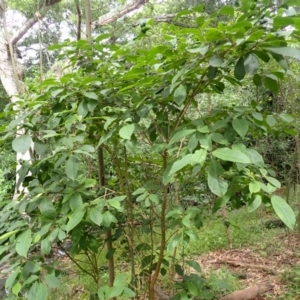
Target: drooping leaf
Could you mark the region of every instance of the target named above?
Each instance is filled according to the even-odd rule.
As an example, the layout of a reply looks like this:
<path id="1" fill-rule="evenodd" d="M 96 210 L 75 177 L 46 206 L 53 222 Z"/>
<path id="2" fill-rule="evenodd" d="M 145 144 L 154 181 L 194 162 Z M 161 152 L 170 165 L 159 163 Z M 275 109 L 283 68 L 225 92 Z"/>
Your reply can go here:
<path id="1" fill-rule="evenodd" d="M 75 156 L 71 156 L 66 163 L 66 164 L 65 168 L 66 174 L 70 179 L 75 180 L 77 178 L 78 170 L 79 172 L 80 163 L 77 157 Z"/>
<path id="2" fill-rule="evenodd" d="M 248 212 L 253 212 L 261 205 L 262 201 L 262 197 L 260 195 L 256 195 L 255 199 L 251 202 L 247 202 L 247 206 Z"/>
<path id="3" fill-rule="evenodd" d="M 87 102 L 88 101 L 85 100 L 81 101 L 78 107 L 78 115 L 83 116 L 81 117 L 85 117 L 88 113 L 89 111 L 88 109 Z"/>
<path id="4" fill-rule="evenodd" d="M 213 56 L 209 59 L 209 65 L 213 67 L 221 67 L 223 63 L 223 60 L 219 57 L 215 55 Z"/>
<path id="5" fill-rule="evenodd" d="M 98 100 L 98 97 L 96 93 L 92 92 L 90 92 L 82 91 L 82 94 L 86 97 L 91 99 Z"/>
<path id="6" fill-rule="evenodd" d="M 251 194 L 256 193 L 258 193 L 260 191 L 261 187 L 260 183 L 256 181 L 251 181 L 253 182 L 250 182 L 249 186 L 249 190 Z"/>
<path id="7" fill-rule="evenodd" d="M 244 59 L 245 58 L 241 57 L 240 58 L 236 64 L 234 70 L 234 75 L 237 80 L 241 80 L 245 77 L 246 73 L 246 72 L 244 64 Z"/>
<path id="8" fill-rule="evenodd" d="M 289 47 L 266 47 L 264 49 L 272 53 L 273 53 L 285 56 L 290 57 L 297 59 L 300 59 L 300 50 L 295 48 Z"/>
<path id="9" fill-rule="evenodd" d="M 169 176 L 170 175 L 174 174 L 186 166 L 191 163 L 191 159 L 193 156 L 193 154 L 188 154 L 186 155 L 180 159 L 174 162 L 174 163 L 171 168 L 169 172 Z"/>
<path id="10" fill-rule="evenodd" d="M 26 258 L 30 247 L 32 242 L 32 233 L 30 228 L 28 228 L 17 237 L 16 242 L 16 250 L 19 255 Z"/>
<path id="11" fill-rule="evenodd" d="M 267 75 L 264 79 L 264 83 L 267 88 L 275 93 L 278 93 L 279 90 L 279 86 L 277 81 L 270 77 L 267 77 Z"/>
<path id="12" fill-rule="evenodd" d="M 234 14 L 234 8 L 231 6 L 225 5 L 219 10 L 219 14 L 226 15 L 228 15 L 233 16 Z"/>
<path id="13" fill-rule="evenodd" d="M 67 233 L 68 232 L 69 232 L 79 224 L 82 220 L 85 214 L 85 211 L 83 207 L 79 209 L 78 209 L 69 216 L 69 220 L 66 226 Z"/>
<path id="14" fill-rule="evenodd" d="M 212 160 L 209 165 L 208 168 L 208 185 L 211 191 L 218 196 L 222 196 L 226 194 L 228 187 L 228 182 L 219 176 L 222 175 L 224 171 L 219 162 L 214 160 Z"/>
<path id="15" fill-rule="evenodd" d="M 29 149 L 32 143 L 32 140 L 30 136 L 25 134 L 24 135 L 17 137 L 13 140 L 12 145 L 13 150 L 20 153 L 26 153 Z"/>
<path id="16" fill-rule="evenodd" d="M 197 130 L 193 129 L 188 129 L 186 130 L 182 130 L 175 133 L 172 137 L 169 143 L 170 145 L 176 142 L 177 142 L 183 138 L 188 136 L 195 132 Z"/>
<path id="17" fill-rule="evenodd" d="M 255 54 L 251 53 L 249 53 L 246 57 L 244 61 L 245 72 L 251 75 L 255 74 L 257 71 L 259 67 L 259 63 L 258 59 Z"/>
<path id="18" fill-rule="evenodd" d="M 224 148 L 218 148 L 218 149 L 212 152 L 212 154 L 216 157 L 221 159 L 225 161 L 229 161 L 239 163 L 251 163 L 251 162 L 248 156 L 244 153 L 236 149 Z"/>
<path id="19" fill-rule="evenodd" d="M 237 118 L 232 121 L 232 125 L 236 132 L 243 138 L 245 138 L 245 136 L 247 133 L 249 128 L 249 124 L 247 120 L 243 119 L 242 119 Z"/>
<path id="20" fill-rule="evenodd" d="M 284 199 L 276 195 L 273 195 L 271 198 L 271 202 L 274 209 L 279 218 L 281 219 L 286 226 L 292 230 L 293 230 L 294 226 L 295 226 L 296 220 L 295 214 L 291 207 L 290 207 Z"/>
<path id="21" fill-rule="evenodd" d="M 48 298 L 48 290 L 47 286 L 43 283 L 37 282 L 35 282 L 31 287 L 28 293 L 27 298 L 29 300 L 38 300 L 36 299 L 43 300 L 47 300 Z"/>
<path id="22" fill-rule="evenodd" d="M 177 88 L 174 93 L 174 99 L 175 103 L 179 106 L 183 103 L 185 99 L 187 94 L 186 89 L 182 84 L 178 87 Z"/>
<path id="23" fill-rule="evenodd" d="M 130 140 L 135 128 L 134 124 L 128 124 L 126 125 L 119 130 L 119 134 L 121 138 L 125 139 Z"/>

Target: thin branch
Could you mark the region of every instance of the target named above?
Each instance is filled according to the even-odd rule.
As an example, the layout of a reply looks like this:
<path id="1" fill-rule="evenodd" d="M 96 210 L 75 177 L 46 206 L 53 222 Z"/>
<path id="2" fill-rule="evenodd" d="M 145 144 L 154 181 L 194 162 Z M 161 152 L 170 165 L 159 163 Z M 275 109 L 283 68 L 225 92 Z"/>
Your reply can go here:
<path id="1" fill-rule="evenodd" d="M 112 13 L 110 12 L 102 16 L 96 21 L 95 20 L 92 24 L 92 28 L 95 29 L 101 26 L 107 25 L 117 20 L 127 14 L 139 8 L 143 5 L 149 1 L 147 0 L 138 0 L 133 2 L 128 5 L 124 6 L 119 12 L 114 12 Z"/>
<path id="2" fill-rule="evenodd" d="M 19 31 L 15 33 L 11 41 L 12 45 L 15 45 L 28 31 L 31 28 L 37 23 L 39 19 L 43 18 L 51 6 L 61 1 L 62 0 L 54 0 L 50 1 L 46 1 L 46 5 L 42 7 L 40 11 L 36 12 L 32 18 L 28 20 L 25 24 Z"/>

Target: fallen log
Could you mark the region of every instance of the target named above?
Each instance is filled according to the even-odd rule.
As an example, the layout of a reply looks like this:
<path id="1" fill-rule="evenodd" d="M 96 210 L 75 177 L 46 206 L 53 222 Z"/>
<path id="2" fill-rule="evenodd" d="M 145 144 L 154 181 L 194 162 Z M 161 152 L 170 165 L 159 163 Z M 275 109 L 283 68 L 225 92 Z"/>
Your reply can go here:
<path id="1" fill-rule="evenodd" d="M 229 264 L 234 266 L 238 266 L 242 267 L 251 268 L 261 269 L 272 273 L 275 274 L 277 274 L 276 270 L 274 268 L 267 266 L 254 264 L 237 261 L 233 260 L 225 259 L 218 259 L 219 264 L 220 263 L 224 263 Z"/>
<path id="2" fill-rule="evenodd" d="M 269 284 L 261 284 L 257 285 L 251 286 L 242 290 L 235 291 L 235 292 L 224 296 L 218 299 L 221 300 L 247 300 L 254 299 L 259 295 L 267 292 L 273 289 L 273 286 Z"/>

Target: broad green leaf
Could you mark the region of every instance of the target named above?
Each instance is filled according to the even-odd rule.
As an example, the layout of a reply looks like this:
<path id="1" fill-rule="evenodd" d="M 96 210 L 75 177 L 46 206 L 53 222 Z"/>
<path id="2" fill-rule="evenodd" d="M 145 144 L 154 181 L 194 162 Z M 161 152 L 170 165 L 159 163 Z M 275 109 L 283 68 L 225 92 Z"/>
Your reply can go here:
<path id="1" fill-rule="evenodd" d="M 188 290 L 192 296 L 198 296 L 198 291 L 197 287 L 194 282 L 190 281 L 187 281 L 187 286 Z"/>
<path id="2" fill-rule="evenodd" d="M 219 144 L 226 145 L 228 145 L 228 142 L 222 134 L 218 133 L 212 133 L 210 136 L 211 140 Z"/>
<path id="3" fill-rule="evenodd" d="M 98 103 L 98 101 L 96 100 L 92 100 L 92 99 L 88 101 L 87 104 L 88 110 L 91 112 L 93 112 L 96 107 L 97 107 Z"/>
<path id="4" fill-rule="evenodd" d="M 256 181 L 252 181 L 251 183 L 250 181 L 249 188 L 251 194 L 256 193 L 258 193 L 260 191 L 261 187 L 260 183 Z"/>
<path id="5" fill-rule="evenodd" d="M 109 299 L 111 298 L 120 296 L 123 292 L 124 291 L 125 285 L 119 285 L 111 287 L 110 288 L 110 289 L 108 293 L 107 294 L 107 298 Z"/>
<path id="6" fill-rule="evenodd" d="M 196 152 L 192 154 L 190 161 L 191 165 L 193 165 L 197 164 L 202 165 L 205 161 L 207 154 L 207 150 L 205 149 L 201 149 L 196 151 L 194 151 Z"/>
<path id="7" fill-rule="evenodd" d="M 134 124 L 128 124 L 126 125 L 119 130 L 119 134 L 121 138 L 125 139 L 130 140 L 135 128 Z"/>
<path id="8" fill-rule="evenodd" d="M 258 87 L 262 85 L 262 77 L 260 75 L 256 74 L 253 76 L 253 83 L 256 84 L 254 85 Z"/>
<path id="9" fill-rule="evenodd" d="M 253 117 L 259 121 L 263 121 L 263 117 L 261 113 L 255 112 L 251 115 L 253 115 Z"/>
<path id="10" fill-rule="evenodd" d="M 83 204 L 82 197 L 80 193 L 74 193 L 69 199 L 69 203 L 71 210 L 75 211 L 77 208 L 82 206 Z"/>
<path id="11" fill-rule="evenodd" d="M 208 172 L 208 185 L 211 191 L 211 192 L 220 197 L 224 196 L 226 193 L 228 189 L 228 182 L 225 180 L 221 178 L 217 177 L 212 177 Z"/>
<path id="12" fill-rule="evenodd" d="M 271 115 L 269 115 L 266 117 L 266 121 L 269 126 L 272 127 L 277 124 L 277 122 L 275 118 Z"/>
<path id="13" fill-rule="evenodd" d="M 196 271 L 199 273 L 202 273 L 202 270 L 198 262 L 196 261 L 190 260 L 186 260 L 185 262 Z"/>
<path id="14" fill-rule="evenodd" d="M 42 253 L 46 255 L 50 254 L 51 250 L 51 244 L 48 236 L 47 238 L 43 239 L 41 243 L 41 249 Z"/>
<path id="15" fill-rule="evenodd" d="M 247 133 L 249 128 L 249 124 L 247 120 L 243 119 L 235 119 L 232 121 L 232 125 L 236 132 L 243 138 L 245 138 L 245 136 Z"/>
<path id="16" fill-rule="evenodd" d="M 173 143 L 177 142 L 183 138 L 184 138 L 193 133 L 197 130 L 194 129 L 189 129 L 185 130 L 182 130 L 175 133 L 172 137 L 169 143 L 169 145 L 173 144 Z"/>
<path id="17" fill-rule="evenodd" d="M 188 52 L 193 53 L 201 53 L 199 54 L 205 55 L 207 52 L 209 48 L 209 46 L 207 45 L 203 45 L 205 46 L 199 46 L 201 47 L 195 48 L 187 49 Z"/>
<path id="18" fill-rule="evenodd" d="M 23 232 L 16 238 L 16 250 L 19 255 L 26 258 L 30 247 L 32 242 L 32 234 L 31 229 L 28 228 Z"/>
<path id="19" fill-rule="evenodd" d="M 59 277 L 58 279 L 55 275 L 55 273 L 53 270 L 53 272 L 49 274 L 49 272 L 45 277 L 45 279 L 46 283 L 50 289 L 54 289 L 59 287 L 60 286 L 60 282 Z"/>
<path id="20" fill-rule="evenodd" d="M 246 57 L 244 61 L 244 65 L 246 73 L 252 75 L 256 73 L 259 67 L 259 63 L 258 59 L 255 54 L 249 53 Z"/>
<path id="21" fill-rule="evenodd" d="M 9 290 L 10 290 L 14 284 L 16 279 L 20 272 L 20 268 L 19 266 L 10 274 L 5 283 L 5 288 Z"/>
<path id="22" fill-rule="evenodd" d="M 75 156 L 71 156 L 66 163 L 66 164 L 65 168 L 66 174 L 70 179 L 75 180 L 77 178 L 77 174 L 79 170 L 80 164 L 79 160 Z"/>
<path id="23" fill-rule="evenodd" d="M 51 91 L 51 96 L 54 98 L 64 91 L 64 89 L 62 88 L 59 89 Z"/>
<path id="24" fill-rule="evenodd" d="M 96 93 L 92 92 L 88 92 L 82 91 L 82 94 L 86 97 L 91 99 L 98 100 L 98 97 Z"/>
<path id="25" fill-rule="evenodd" d="M 290 57 L 297 59 L 300 59 L 300 50 L 290 47 L 268 47 L 263 49 L 273 53 L 285 56 Z"/>
<path id="26" fill-rule="evenodd" d="M 235 149 L 223 148 L 218 148 L 218 149 L 212 152 L 212 154 L 216 157 L 221 159 L 225 161 L 229 161 L 239 163 L 251 163 L 251 162 L 248 156 L 244 153 L 240 151 Z"/>
<path id="27" fill-rule="evenodd" d="M 278 93 L 279 89 L 279 86 L 277 81 L 272 78 L 266 76 L 264 79 L 264 83 L 267 88 L 272 91 L 276 93 Z"/>
<path id="28" fill-rule="evenodd" d="M 219 10 L 219 14 L 226 15 L 228 15 L 233 16 L 234 14 L 234 8 L 231 6 L 225 5 Z"/>
<path id="29" fill-rule="evenodd" d="M 79 209 L 78 209 L 69 216 L 69 220 L 66 226 L 67 233 L 68 232 L 69 232 L 79 224 L 82 220 L 85 214 L 85 211 L 83 207 Z"/>
<path id="30" fill-rule="evenodd" d="M 187 94 L 186 89 L 182 84 L 175 90 L 174 95 L 174 99 L 175 103 L 179 106 L 183 103 L 185 99 Z"/>
<path id="31" fill-rule="evenodd" d="M 286 114 L 282 113 L 284 114 L 280 114 L 279 117 L 286 122 L 290 123 L 294 121 L 294 117 L 290 116 L 292 115 Z"/>
<path id="32" fill-rule="evenodd" d="M 104 226 L 108 228 L 109 226 L 110 228 L 111 223 L 117 223 L 117 220 L 113 214 L 109 211 L 105 211 L 102 216 L 103 216 L 102 222 Z"/>
<path id="33" fill-rule="evenodd" d="M 39 207 L 41 214 L 48 218 L 52 219 L 53 218 L 56 216 L 56 210 L 52 202 L 47 196 L 43 197 L 40 203 Z"/>
<path id="34" fill-rule="evenodd" d="M 260 195 L 256 195 L 255 199 L 251 202 L 247 202 L 247 206 L 248 212 L 253 212 L 261 205 L 262 201 L 262 199 Z"/>
<path id="35" fill-rule="evenodd" d="M 221 67 L 223 63 L 223 60 L 219 57 L 215 55 L 213 56 L 209 59 L 209 65 L 213 67 Z"/>
<path id="36" fill-rule="evenodd" d="M 245 77 L 246 73 L 245 67 L 244 64 L 244 58 L 242 57 L 241 56 L 235 66 L 234 71 L 234 75 L 237 80 L 241 80 Z"/>
<path id="37" fill-rule="evenodd" d="M 171 168 L 169 172 L 169 176 L 170 175 L 174 174 L 186 166 L 191 163 L 191 159 L 193 156 L 193 154 L 187 154 L 187 155 L 180 159 L 174 162 L 174 163 Z"/>
<path id="38" fill-rule="evenodd" d="M 85 100 L 81 101 L 81 102 L 78 107 L 78 115 L 83 116 L 81 117 L 85 117 L 88 113 L 89 111 L 88 109 L 87 102 L 88 101 Z"/>
<path id="39" fill-rule="evenodd" d="M 293 230 L 294 227 L 296 223 L 296 219 L 294 211 L 292 209 L 287 203 L 284 199 L 276 195 L 273 195 L 271 198 L 271 202 L 274 209 L 279 218 L 283 221 L 286 226 L 292 230 Z"/>
<path id="40" fill-rule="evenodd" d="M 252 149 L 248 149 L 247 148 L 246 153 L 249 158 L 251 162 L 252 163 L 260 167 L 264 167 L 264 162 L 263 158 L 256 150 Z"/>
<path id="41" fill-rule="evenodd" d="M 119 210 L 121 206 L 119 201 L 114 199 L 111 199 L 107 201 L 109 205 L 110 206 L 118 210 L 118 208 Z"/>
<path id="42" fill-rule="evenodd" d="M 102 213 L 99 208 L 95 207 L 94 207 L 90 209 L 88 215 L 92 222 L 99 226 L 101 225 L 102 221 Z"/>
<path id="43" fill-rule="evenodd" d="M 17 296 L 21 290 L 22 286 L 20 283 L 21 282 L 17 282 L 12 288 L 12 293 Z"/>
<path id="44" fill-rule="evenodd" d="M 30 300 L 47 300 L 48 298 L 48 290 L 47 286 L 43 283 L 37 282 L 35 282 L 31 287 L 27 295 L 27 299 Z"/>
<path id="45" fill-rule="evenodd" d="M 218 72 L 218 68 L 217 67 L 209 66 L 207 73 L 207 78 L 211 80 L 215 78 Z"/>
<path id="46" fill-rule="evenodd" d="M 281 183 L 276 179 L 272 177 L 266 176 L 265 178 L 267 179 L 269 183 L 270 183 L 274 186 L 278 188 L 282 187 L 281 186 Z"/>
<path id="47" fill-rule="evenodd" d="M 32 143 L 32 140 L 30 136 L 25 134 L 24 135 L 17 137 L 13 140 L 12 145 L 13 150 L 20 153 L 26 153 L 29 149 Z"/>

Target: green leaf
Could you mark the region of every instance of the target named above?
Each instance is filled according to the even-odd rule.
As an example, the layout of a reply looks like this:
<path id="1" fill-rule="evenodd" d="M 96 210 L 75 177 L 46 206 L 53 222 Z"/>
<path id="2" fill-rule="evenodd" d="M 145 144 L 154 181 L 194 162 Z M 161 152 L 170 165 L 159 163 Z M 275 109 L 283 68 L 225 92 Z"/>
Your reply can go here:
<path id="1" fill-rule="evenodd" d="M 186 260 L 185 262 L 196 271 L 199 273 L 202 273 L 202 270 L 198 262 L 196 261 L 190 260 Z"/>
<path id="2" fill-rule="evenodd" d="M 55 218 L 56 214 L 56 210 L 51 200 L 47 197 L 43 197 L 40 203 L 39 207 L 41 214 L 48 218 L 52 219 Z"/>
<path id="3" fill-rule="evenodd" d="M 42 283 L 39 282 L 35 282 L 31 287 L 28 293 L 27 298 L 29 300 L 47 300 L 48 298 L 48 290 L 46 285 Z"/>
<path id="4" fill-rule="evenodd" d="M 241 57 L 240 58 L 236 64 L 234 70 L 234 75 L 237 80 L 241 80 L 245 77 L 246 73 L 246 72 L 244 64 L 244 59 L 245 58 Z"/>
<path id="5" fill-rule="evenodd" d="M 266 117 L 266 121 L 268 125 L 272 128 L 273 126 L 277 124 L 277 122 L 275 118 L 271 115 L 269 115 Z"/>
<path id="6" fill-rule="evenodd" d="M 19 255 L 26 258 L 30 247 L 32 242 L 32 234 L 31 229 L 27 229 L 19 235 L 16 239 L 16 250 Z"/>
<path id="7" fill-rule="evenodd" d="M 260 195 L 256 195 L 255 199 L 251 202 L 247 202 L 247 206 L 248 212 L 253 212 L 261 205 L 262 201 L 262 197 Z"/>
<path id="8" fill-rule="evenodd" d="M 20 272 L 20 267 L 18 267 L 12 272 L 14 273 L 10 274 L 5 283 L 5 288 L 9 290 L 11 289 L 16 279 Z"/>
<path id="9" fill-rule="evenodd" d="M 261 187 L 260 183 L 256 181 L 252 181 L 251 183 L 250 181 L 249 188 L 251 194 L 256 193 L 258 193 L 260 191 Z"/>
<path id="10" fill-rule="evenodd" d="M 212 160 L 209 165 L 208 170 L 208 185 L 211 191 L 215 194 L 221 197 L 222 196 L 226 193 L 228 188 L 228 184 L 227 181 L 220 177 L 218 176 L 220 175 L 224 172 L 219 162 Z"/>
<path id="11" fill-rule="evenodd" d="M 83 118 L 88 114 L 89 110 L 88 109 L 87 102 L 88 101 L 85 100 L 81 101 L 81 102 L 78 107 L 78 115 L 82 116 Z"/>
<path id="12" fill-rule="evenodd" d="M 65 168 L 66 174 L 70 179 L 75 180 L 77 178 L 77 174 L 79 170 L 80 164 L 79 160 L 75 156 L 71 156 L 66 163 L 66 164 Z"/>
<path id="13" fill-rule="evenodd" d="M 278 93 L 279 89 L 279 86 L 277 81 L 272 78 L 266 76 L 264 79 L 264 83 L 267 88 L 272 91 L 276 93 Z"/>
<path id="14" fill-rule="evenodd" d="M 243 119 L 235 119 L 232 121 L 232 125 L 236 132 L 243 138 L 245 138 L 245 136 L 247 133 L 249 128 L 249 124 L 247 120 Z"/>
<path id="15" fill-rule="evenodd" d="M 294 117 L 290 116 L 292 115 L 282 113 L 282 114 L 279 115 L 280 118 L 286 122 L 290 123 L 294 121 Z"/>
<path id="16" fill-rule="evenodd" d="M 64 89 L 62 88 L 59 89 L 51 91 L 51 96 L 54 98 L 64 91 Z"/>
<path id="17" fill-rule="evenodd" d="M 215 55 L 213 56 L 209 59 L 209 65 L 213 67 L 221 67 L 223 63 L 223 60 L 219 57 Z"/>
<path id="18" fill-rule="evenodd" d="M 231 6 L 226 5 L 224 6 L 219 10 L 219 14 L 233 16 L 234 14 L 234 8 Z"/>
<path id="19" fill-rule="evenodd" d="M 272 177 L 266 176 L 265 178 L 267 179 L 269 183 L 270 183 L 274 186 L 278 188 L 282 187 L 281 186 L 281 183 L 276 179 Z"/>
<path id="20" fill-rule="evenodd" d="M 68 232 L 69 232 L 79 224 L 82 220 L 85 214 L 85 211 L 83 207 L 82 207 L 78 209 L 75 212 L 69 216 L 69 220 L 66 226 L 67 233 Z"/>
<path id="21" fill-rule="evenodd" d="M 253 83 L 256 84 L 254 85 L 258 87 L 262 85 L 262 79 L 260 75 L 256 74 L 253 76 Z"/>
<path id="22" fill-rule="evenodd" d="M 104 226 L 108 228 L 111 224 L 112 223 L 117 223 L 117 220 L 113 214 L 109 211 L 105 211 L 103 214 L 103 220 L 102 222 Z"/>
<path id="23" fill-rule="evenodd" d="M 99 226 L 101 225 L 103 217 L 102 218 L 102 213 L 99 208 L 95 207 L 94 207 L 90 209 L 88 215 L 92 222 Z"/>
<path id="24" fill-rule="evenodd" d="M 118 210 L 118 208 L 119 210 L 121 206 L 119 201 L 114 199 L 111 199 L 107 201 L 110 206 Z"/>
<path id="25" fill-rule="evenodd" d="M 196 152 L 192 154 L 191 159 L 190 161 L 191 165 L 197 165 L 195 164 L 202 165 L 204 163 L 207 155 L 207 150 L 205 149 L 201 149 L 196 151 L 194 151 Z"/>
<path id="26" fill-rule="evenodd" d="M 21 290 L 22 286 L 20 283 L 21 282 L 17 282 L 12 288 L 12 293 L 17 296 Z"/>
<path id="27" fill-rule="evenodd" d="M 97 107 L 98 103 L 98 101 L 96 100 L 89 100 L 87 104 L 88 110 L 91 112 L 93 112 L 96 107 Z"/>
<path id="28" fill-rule="evenodd" d="M 126 125 L 119 130 L 119 134 L 121 138 L 125 139 L 130 140 L 135 128 L 134 124 L 128 124 Z"/>
<path id="29" fill-rule="evenodd" d="M 229 161 L 239 163 L 247 163 L 245 164 L 251 163 L 251 162 L 248 156 L 244 153 L 236 149 L 222 148 L 220 148 L 216 150 L 211 153 L 216 157 L 221 159 L 225 161 Z"/>
<path id="30" fill-rule="evenodd" d="M 218 68 L 216 67 L 209 66 L 207 73 L 207 78 L 211 80 L 215 78 L 217 74 L 218 70 Z"/>
<path id="31" fill-rule="evenodd" d="M 21 153 L 26 153 L 29 149 L 32 143 L 32 140 L 30 136 L 25 134 L 25 135 L 20 136 L 15 138 L 12 143 L 12 147 L 14 151 Z"/>
<path id="32" fill-rule="evenodd" d="M 198 290 L 196 284 L 191 281 L 187 281 L 187 286 L 188 290 L 192 296 L 198 296 Z"/>
<path id="33" fill-rule="evenodd" d="M 219 144 L 228 145 L 228 142 L 222 134 L 218 133 L 212 133 L 210 136 L 211 140 Z"/>
<path id="34" fill-rule="evenodd" d="M 186 89 L 183 85 L 181 85 L 175 90 L 174 95 L 174 99 L 175 103 L 179 106 L 183 103 L 185 99 L 187 94 Z"/>
<path id="35" fill-rule="evenodd" d="M 296 218 L 294 212 L 284 199 L 276 195 L 273 195 L 271 198 L 271 202 L 274 209 L 279 218 L 281 219 L 286 226 L 292 230 L 293 230 L 294 227 L 296 223 Z"/>
<path id="36" fill-rule="evenodd" d="M 82 91 L 82 94 L 86 97 L 91 99 L 98 100 L 98 97 L 96 93 L 92 92 L 88 92 Z"/>
<path id="37" fill-rule="evenodd" d="M 255 54 L 249 53 L 246 57 L 244 61 L 244 65 L 246 73 L 252 75 L 256 73 L 259 67 L 259 63 L 258 59 Z"/>
<path id="38" fill-rule="evenodd" d="M 266 47 L 268 48 L 263 48 L 266 50 L 272 53 L 273 53 L 285 56 L 290 57 L 297 59 L 300 59 L 300 50 L 290 47 Z"/>
<path id="39" fill-rule="evenodd" d="M 80 193 L 75 193 L 70 197 L 69 202 L 69 203 L 71 210 L 75 211 L 76 209 L 77 208 L 83 205 L 82 197 Z"/>
<path id="40" fill-rule="evenodd" d="M 51 244 L 48 236 L 47 238 L 43 239 L 41 243 L 41 249 L 42 253 L 46 255 L 50 254 L 51 250 Z"/>
<path id="41" fill-rule="evenodd" d="M 169 172 L 169 176 L 170 175 L 174 174 L 186 166 L 191 163 L 191 159 L 193 155 L 194 154 L 187 154 L 187 155 L 178 160 L 174 162 Z"/>
<path id="42" fill-rule="evenodd" d="M 123 292 L 125 287 L 124 285 L 119 285 L 111 287 L 109 293 L 108 291 L 107 298 L 109 299 L 111 298 L 120 296 Z"/>
<path id="43" fill-rule="evenodd" d="M 3 241 L 7 239 L 11 236 L 20 231 L 18 230 L 13 230 L 15 231 L 11 231 L 4 234 L 0 236 L 0 241 Z"/>
<path id="44" fill-rule="evenodd" d="M 175 133 L 172 137 L 169 143 L 169 145 L 173 144 L 173 143 L 177 142 L 183 138 L 184 138 L 193 133 L 197 130 L 194 129 L 189 129 L 185 130 L 182 130 Z"/>

